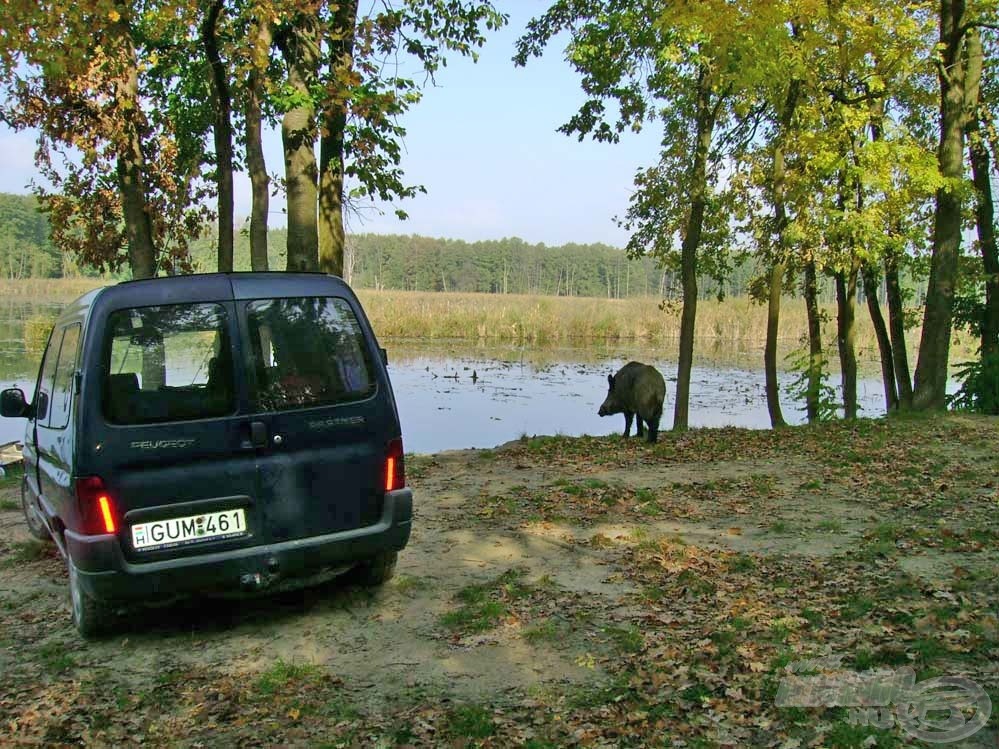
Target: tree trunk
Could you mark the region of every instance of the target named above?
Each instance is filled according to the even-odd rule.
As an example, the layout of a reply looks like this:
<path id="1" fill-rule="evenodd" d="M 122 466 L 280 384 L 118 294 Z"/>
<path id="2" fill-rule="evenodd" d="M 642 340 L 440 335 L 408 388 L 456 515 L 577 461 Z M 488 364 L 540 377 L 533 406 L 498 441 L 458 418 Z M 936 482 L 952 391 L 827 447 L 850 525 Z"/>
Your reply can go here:
<path id="1" fill-rule="evenodd" d="M 835 275 L 837 302 L 837 337 L 841 366 L 841 376 L 845 419 L 853 419 L 857 418 L 857 364 L 855 346 L 855 318 L 858 263 L 854 258 L 847 272 L 837 271 Z"/>
<path id="2" fill-rule="evenodd" d="M 318 271 L 318 232 L 317 215 L 318 175 L 315 154 L 315 143 L 317 135 L 315 108 L 311 97 L 310 86 L 315 79 L 319 58 L 317 18 L 303 15 L 298 18 L 281 37 L 278 42 L 288 67 L 288 84 L 304 103 L 287 111 L 282 121 L 282 134 L 286 179 L 288 224 L 287 271 Z"/>
<path id="3" fill-rule="evenodd" d="M 867 299 L 868 310 L 875 330 L 879 348 L 885 397 L 886 412 L 891 413 L 897 411 L 899 407 L 899 400 L 895 377 L 893 352 L 890 338 L 885 320 L 878 299 L 878 293 L 879 283 L 877 275 L 871 267 L 864 265 L 862 271 L 865 295 Z"/>
<path id="4" fill-rule="evenodd" d="M 253 25 L 256 35 L 253 48 L 250 72 L 247 77 L 245 115 L 246 157 L 252 192 L 249 238 L 251 269 L 255 271 L 268 271 L 268 247 L 269 179 L 262 144 L 262 108 L 264 68 L 268 59 L 272 34 L 270 24 L 266 19 L 258 18 Z"/>
<path id="5" fill-rule="evenodd" d="M 911 376 L 909 367 L 905 336 L 904 305 L 900 282 L 897 258 L 889 254 L 885 259 L 886 296 L 889 312 L 889 323 L 894 370 L 900 410 L 908 410 L 912 408 L 913 393 Z"/>
<path id="6" fill-rule="evenodd" d="M 940 0 L 940 60 L 937 65 L 940 88 L 940 139 L 938 151 L 939 174 L 950 182 L 937 190 L 934 221 L 933 244 L 920 347 L 916 369 L 913 406 L 921 410 L 945 410 L 954 291 L 961 245 L 962 199 L 959 183 L 963 175 L 964 131 L 970 95 L 976 100 L 982 62 L 980 44 L 977 56 L 968 54 L 965 36 L 977 36 L 977 30 L 966 31 L 965 0 Z"/>
<path id="7" fill-rule="evenodd" d="M 767 333 L 764 356 L 765 372 L 765 389 L 772 428 L 786 426 L 779 400 L 779 384 L 777 374 L 777 350 L 781 297 L 783 289 L 783 279 L 786 269 L 785 231 L 788 221 L 784 192 L 785 186 L 785 167 L 784 144 L 788 136 L 799 96 L 801 82 L 795 79 L 790 82 L 782 111 L 780 115 L 779 128 L 774 145 L 773 156 L 772 199 L 775 223 L 773 255 L 770 260 Z"/>
<path id="8" fill-rule="evenodd" d="M 697 137 L 690 175 L 690 208 L 681 249 L 681 271 L 683 298 L 680 330 L 679 355 L 673 428 L 674 432 L 688 429 L 690 379 L 692 367 L 698 289 L 697 282 L 697 252 L 700 244 L 706 203 L 707 179 L 707 164 L 717 109 L 711 98 L 711 84 L 707 71 L 702 68 L 699 75 L 696 123 Z"/>
<path id="9" fill-rule="evenodd" d="M 777 373 L 777 347 L 781 298 L 783 287 L 783 278 L 786 268 L 785 263 L 774 263 L 770 270 L 768 301 L 767 331 L 764 356 L 765 370 L 765 387 L 768 409 L 771 421 L 772 427 L 776 428 L 786 426 L 780 405 L 779 388 Z"/>
<path id="10" fill-rule="evenodd" d="M 810 256 L 804 264 L 804 294 L 808 324 L 809 358 L 807 371 L 806 414 L 809 423 L 815 423 L 820 418 L 820 401 L 822 385 L 822 373 L 823 355 L 821 337 L 821 319 L 818 306 L 817 293 L 817 273 L 814 258 Z"/>
<path id="11" fill-rule="evenodd" d="M 128 258 L 133 279 L 149 278 L 156 275 L 157 265 L 157 253 L 152 233 L 152 224 L 148 209 L 145 182 L 145 163 L 141 140 L 141 134 L 144 127 L 142 111 L 139 105 L 138 69 L 133 65 L 127 72 L 121 86 L 121 99 L 132 104 L 121 108 L 125 121 L 123 125 L 124 137 L 119 149 L 117 160 L 117 176 L 122 198 L 123 214 L 128 242 Z M 130 40 L 130 33 L 125 22 L 121 19 L 119 23 L 124 40 Z M 134 50 L 130 56 L 134 61 Z M 131 48 L 131 41 L 126 42 Z"/>
<path id="12" fill-rule="evenodd" d="M 339 96 L 335 97 L 328 110 L 323 113 L 323 133 L 320 144 L 319 229 L 319 267 L 323 272 L 342 276 L 345 238 L 343 207 L 344 189 L 344 146 L 348 107 L 347 93 L 344 89 Z M 329 79 L 335 82 L 344 80 L 351 71 L 357 12 L 357 0 L 348 0 L 337 7 L 334 18 L 332 35 L 336 41 L 331 42 Z"/>
<path id="13" fill-rule="evenodd" d="M 982 108 L 982 94 L 979 88 L 978 97 L 978 106 L 969 121 L 968 136 L 973 179 L 977 197 L 976 208 L 976 223 L 985 276 L 986 299 L 981 328 L 981 356 L 983 360 L 999 351 L 999 252 L 996 240 L 993 195 L 990 174 L 990 153 L 980 128 L 978 110 Z"/>
<path id="14" fill-rule="evenodd" d="M 209 78 L 215 113 L 213 132 L 216 161 L 217 207 L 218 217 L 218 272 L 231 272 L 233 267 L 234 190 L 233 185 L 233 155 L 231 113 L 231 101 L 227 71 L 219 53 L 217 35 L 218 20 L 225 0 L 214 0 L 208 9 L 201 28 L 201 36 L 211 73 Z"/>
<path id="15" fill-rule="evenodd" d="M 884 252 L 885 292 L 889 313 L 888 331 L 876 296 L 878 274 L 876 268 L 865 264 L 863 270 L 865 292 L 868 296 L 868 306 L 878 340 L 882 366 L 887 411 L 910 409 L 912 404 L 912 388 L 906 349 L 903 307 L 896 256 L 890 247 Z M 871 141 L 881 141 L 883 137 L 883 124 L 885 116 L 885 99 L 880 97 L 871 103 Z M 886 229 L 889 234 L 902 235 L 902 229 L 896 223 L 889 221 Z"/>

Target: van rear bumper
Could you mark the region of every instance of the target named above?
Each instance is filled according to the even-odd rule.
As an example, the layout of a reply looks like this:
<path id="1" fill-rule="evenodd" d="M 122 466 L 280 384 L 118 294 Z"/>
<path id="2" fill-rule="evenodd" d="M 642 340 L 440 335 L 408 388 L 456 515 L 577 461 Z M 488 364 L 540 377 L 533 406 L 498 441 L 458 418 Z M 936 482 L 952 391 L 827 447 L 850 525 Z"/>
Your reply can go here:
<path id="1" fill-rule="evenodd" d="M 410 536 L 412 513 L 412 490 L 407 488 L 385 494 L 382 517 L 375 525 L 308 538 L 162 561 L 134 564 L 125 559 L 116 535 L 85 536 L 66 530 L 65 537 L 67 551 L 78 571 L 81 588 L 93 598 L 107 600 L 157 599 L 175 594 L 201 591 L 238 590 L 244 577 L 259 575 L 274 581 L 307 576 L 328 567 L 341 566 L 369 558 L 381 552 L 404 549 Z"/>

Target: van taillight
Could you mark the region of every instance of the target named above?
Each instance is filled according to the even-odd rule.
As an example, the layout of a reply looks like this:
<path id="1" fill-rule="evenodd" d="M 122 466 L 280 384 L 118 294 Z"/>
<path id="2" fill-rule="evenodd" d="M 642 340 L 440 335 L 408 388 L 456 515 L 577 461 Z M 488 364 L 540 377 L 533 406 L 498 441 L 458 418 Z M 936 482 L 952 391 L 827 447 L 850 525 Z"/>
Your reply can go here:
<path id="1" fill-rule="evenodd" d="M 386 449 L 385 476 L 384 486 L 386 492 L 404 488 L 405 486 L 405 477 L 403 443 L 400 437 L 389 442 Z"/>
<path id="2" fill-rule="evenodd" d="M 75 482 L 77 500 L 83 522 L 83 529 L 85 533 L 94 535 L 103 534 L 112 534 L 117 532 L 116 510 L 113 502 L 101 478 L 96 476 L 79 478 Z"/>

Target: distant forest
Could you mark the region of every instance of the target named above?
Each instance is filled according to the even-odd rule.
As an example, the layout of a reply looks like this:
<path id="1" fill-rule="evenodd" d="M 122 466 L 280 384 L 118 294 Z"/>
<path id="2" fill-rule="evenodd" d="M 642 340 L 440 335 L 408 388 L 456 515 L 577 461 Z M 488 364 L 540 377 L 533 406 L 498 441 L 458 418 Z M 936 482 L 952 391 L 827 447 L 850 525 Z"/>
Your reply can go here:
<path id="1" fill-rule="evenodd" d="M 528 243 L 518 238 L 472 242 L 407 235 L 381 235 L 365 233 L 348 235 L 343 275 L 357 288 L 554 295 L 617 298 L 648 295 L 672 298 L 679 295 L 679 273 L 674 269 L 663 269 L 650 257 L 629 259 L 623 250 L 599 243 L 552 246 Z M 93 269 L 79 267 L 73 258 L 60 254 L 48 239 L 48 219 L 37 211 L 34 196 L 0 194 L 0 274 L 8 279 L 98 275 Z M 753 257 L 735 262 L 722 287 L 714 279 L 703 277 L 699 284 L 701 298 L 745 295 L 757 268 Z M 209 233 L 192 244 L 192 263 L 196 271 L 211 272 L 217 265 L 214 235 Z M 281 271 L 285 266 L 286 230 L 273 228 L 268 234 L 270 268 Z M 237 232 L 235 239 L 235 270 L 249 270 L 249 239 L 245 232 Z M 828 303 L 835 299 L 829 283 L 821 294 Z M 125 268 L 120 278 L 128 277 Z"/>

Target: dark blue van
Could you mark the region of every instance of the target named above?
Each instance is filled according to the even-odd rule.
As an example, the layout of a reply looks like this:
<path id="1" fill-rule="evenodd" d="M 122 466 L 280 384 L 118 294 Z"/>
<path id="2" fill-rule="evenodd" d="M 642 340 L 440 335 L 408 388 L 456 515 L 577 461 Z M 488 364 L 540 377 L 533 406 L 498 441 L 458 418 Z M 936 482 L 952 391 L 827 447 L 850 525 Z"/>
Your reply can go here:
<path id="1" fill-rule="evenodd" d="M 31 403 L 19 389 L 4 390 L 0 402 L 4 417 L 27 417 L 23 503 L 29 530 L 39 538 L 52 538 L 67 561 L 74 623 L 83 636 L 95 636 L 113 627 L 115 611 L 127 602 L 151 602 L 187 592 L 263 589 L 279 581 L 354 568 L 359 580 L 375 586 L 389 577 L 410 533 L 413 494 L 406 486 L 400 423 L 384 357 L 356 296 L 340 278 L 317 274 L 249 273 L 168 277 L 126 283 L 95 290 L 66 307 L 52 331 Z"/>

